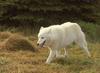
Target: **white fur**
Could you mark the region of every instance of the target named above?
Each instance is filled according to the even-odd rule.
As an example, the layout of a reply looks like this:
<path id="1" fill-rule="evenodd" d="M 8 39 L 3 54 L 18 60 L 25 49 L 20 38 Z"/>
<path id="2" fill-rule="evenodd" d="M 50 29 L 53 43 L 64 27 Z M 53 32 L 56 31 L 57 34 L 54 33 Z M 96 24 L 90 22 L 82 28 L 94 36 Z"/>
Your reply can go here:
<path id="1" fill-rule="evenodd" d="M 50 53 L 47 59 L 46 63 L 48 64 L 52 61 L 55 56 L 58 57 L 65 57 L 63 56 L 67 55 L 67 53 L 65 49 L 67 46 L 68 45 L 69 45 L 74 42 L 80 46 L 82 48 L 83 48 L 88 55 L 89 57 L 90 55 L 90 54 L 87 47 L 87 43 L 85 37 L 85 36 L 80 27 L 77 23 L 65 22 L 67 23 L 64 23 L 60 25 L 55 25 L 47 27 L 43 28 L 45 27 L 41 27 L 41 28 L 38 35 L 38 42 L 37 42 L 39 46 L 43 47 L 44 45 L 48 46 L 49 50 L 50 48 Z M 64 48 L 65 52 L 65 55 L 60 55 L 60 49 L 63 48 Z M 45 40 L 45 44 L 44 42 Z"/>

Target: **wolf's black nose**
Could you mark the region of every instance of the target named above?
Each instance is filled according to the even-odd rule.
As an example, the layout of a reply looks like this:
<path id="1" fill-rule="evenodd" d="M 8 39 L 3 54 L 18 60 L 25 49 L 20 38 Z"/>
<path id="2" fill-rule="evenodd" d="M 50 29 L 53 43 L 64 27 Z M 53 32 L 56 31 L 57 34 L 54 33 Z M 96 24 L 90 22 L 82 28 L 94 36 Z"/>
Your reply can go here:
<path id="1" fill-rule="evenodd" d="M 37 43 L 37 46 L 39 46 L 39 43 Z"/>

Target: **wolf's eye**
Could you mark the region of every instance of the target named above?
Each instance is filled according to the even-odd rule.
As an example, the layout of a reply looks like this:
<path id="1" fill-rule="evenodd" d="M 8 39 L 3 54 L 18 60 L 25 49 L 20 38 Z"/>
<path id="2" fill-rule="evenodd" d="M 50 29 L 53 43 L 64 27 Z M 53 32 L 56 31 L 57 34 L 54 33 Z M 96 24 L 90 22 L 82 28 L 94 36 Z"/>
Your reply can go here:
<path id="1" fill-rule="evenodd" d="M 44 39 L 44 37 L 41 37 L 41 39 Z"/>

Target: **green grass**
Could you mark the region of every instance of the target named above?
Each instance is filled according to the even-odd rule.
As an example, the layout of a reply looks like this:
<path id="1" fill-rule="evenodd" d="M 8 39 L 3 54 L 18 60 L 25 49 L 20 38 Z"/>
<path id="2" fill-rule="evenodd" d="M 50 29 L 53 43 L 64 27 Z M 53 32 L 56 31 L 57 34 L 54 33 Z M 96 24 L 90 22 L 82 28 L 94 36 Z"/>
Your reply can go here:
<path id="1" fill-rule="evenodd" d="M 99 36 L 100 38 L 100 31 L 99 33 L 100 27 L 100 25 L 95 23 L 91 23 L 82 21 L 77 21 L 77 23 L 79 23 L 84 33 L 85 33 L 88 40 L 89 41 L 91 42 L 98 41 L 100 40 Z"/>

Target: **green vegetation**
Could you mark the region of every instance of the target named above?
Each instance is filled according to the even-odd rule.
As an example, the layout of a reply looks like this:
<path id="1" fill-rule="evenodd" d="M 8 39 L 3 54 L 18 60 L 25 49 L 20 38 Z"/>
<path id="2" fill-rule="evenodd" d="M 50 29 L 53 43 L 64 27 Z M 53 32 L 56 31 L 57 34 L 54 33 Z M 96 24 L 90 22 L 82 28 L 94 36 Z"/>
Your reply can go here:
<path id="1" fill-rule="evenodd" d="M 100 16 L 98 9 L 100 9 L 99 7 L 100 3 L 100 1 L 98 0 L 27 0 L 29 1 L 25 0 L 0 0 L 0 24 L 3 24 L 13 26 L 26 26 L 24 25 L 39 26 L 43 25 L 46 26 L 56 24 L 62 23 L 66 21 L 71 21 L 80 19 L 88 22 L 94 22 L 98 23 Z"/>
<path id="2" fill-rule="evenodd" d="M 100 25 L 99 25 L 95 23 L 96 24 L 92 23 L 88 23 L 90 22 L 86 23 L 88 22 L 79 21 L 78 22 L 80 25 L 84 33 L 86 34 L 87 40 L 91 42 L 96 41 L 97 42 L 98 41 L 99 43 L 100 39 L 99 36 L 100 38 L 100 31 L 99 33 L 100 27 Z"/>

